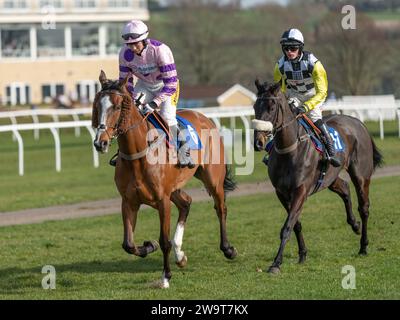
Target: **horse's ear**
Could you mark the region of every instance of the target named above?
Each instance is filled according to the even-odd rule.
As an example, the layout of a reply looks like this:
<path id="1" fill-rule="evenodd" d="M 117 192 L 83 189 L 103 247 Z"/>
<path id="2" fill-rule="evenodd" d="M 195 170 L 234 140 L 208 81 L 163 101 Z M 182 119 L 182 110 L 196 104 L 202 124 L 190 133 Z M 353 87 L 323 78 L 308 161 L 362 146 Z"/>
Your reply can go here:
<path id="1" fill-rule="evenodd" d="M 99 76 L 99 80 L 102 86 L 107 82 L 107 78 L 105 73 L 102 69 Z"/>
<path id="2" fill-rule="evenodd" d="M 257 77 L 255 81 L 255 85 L 256 87 L 258 92 L 261 92 L 262 90 L 262 86 L 258 78 Z"/>
<path id="3" fill-rule="evenodd" d="M 119 81 L 119 85 L 121 89 L 122 88 L 125 87 L 127 83 L 130 76 L 130 74 L 128 74 L 124 79 Z"/>
<path id="4" fill-rule="evenodd" d="M 281 81 L 278 82 L 274 84 L 273 85 L 271 88 L 274 95 L 277 95 L 281 89 Z"/>

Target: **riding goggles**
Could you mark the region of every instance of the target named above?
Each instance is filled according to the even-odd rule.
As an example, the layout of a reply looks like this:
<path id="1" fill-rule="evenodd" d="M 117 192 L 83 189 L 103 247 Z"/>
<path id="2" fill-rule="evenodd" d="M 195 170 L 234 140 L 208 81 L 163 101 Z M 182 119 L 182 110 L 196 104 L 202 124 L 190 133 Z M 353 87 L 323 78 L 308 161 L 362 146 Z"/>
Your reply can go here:
<path id="1" fill-rule="evenodd" d="M 136 33 L 130 33 L 122 35 L 122 38 L 126 41 L 132 39 L 130 40 L 134 40 L 138 38 L 148 32 L 148 31 L 145 32 L 140 34 Z"/>
<path id="2" fill-rule="evenodd" d="M 299 46 L 283 46 L 283 50 L 286 51 L 294 52 L 295 51 L 299 49 L 301 47 Z"/>

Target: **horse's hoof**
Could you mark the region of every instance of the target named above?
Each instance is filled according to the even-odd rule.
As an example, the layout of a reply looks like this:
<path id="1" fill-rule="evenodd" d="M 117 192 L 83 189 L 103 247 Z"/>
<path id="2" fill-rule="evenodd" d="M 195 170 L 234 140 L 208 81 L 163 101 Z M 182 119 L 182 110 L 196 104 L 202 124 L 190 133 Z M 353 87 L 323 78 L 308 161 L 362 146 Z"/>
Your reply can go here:
<path id="1" fill-rule="evenodd" d="M 176 265 L 180 268 L 184 268 L 187 264 L 187 257 L 185 254 L 182 259 L 180 261 L 176 261 Z"/>
<path id="2" fill-rule="evenodd" d="M 236 257 L 238 253 L 235 247 L 231 247 L 225 251 L 224 252 L 225 257 L 232 260 Z"/>
<path id="3" fill-rule="evenodd" d="M 366 256 L 367 254 L 367 249 L 366 248 L 364 249 L 360 249 L 359 254 L 360 255 Z"/>
<path id="4" fill-rule="evenodd" d="M 271 266 L 268 270 L 267 272 L 273 274 L 279 274 L 280 272 L 280 268 L 275 266 Z"/>
<path id="5" fill-rule="evenodd" d="M 353 232 L 358 235 L 362 234 L 361 233 L 360 228 L 360 223 L 358 222 L 356 222 L 352 227 Z"/>
<path id="6" fill-rule="evenodd" d="M 306 260 L 306 255 L 300 255 L 298 263 L 300 264 L 304 264 Z"/>
<path id="7" fill-rule="evenodd" d="M 167 281 L 158 280 L 156 281 L 155 281 L 150 284 L 150 288 L 159 289 L 165 289 L 169 288 L 169 282 Z"/>

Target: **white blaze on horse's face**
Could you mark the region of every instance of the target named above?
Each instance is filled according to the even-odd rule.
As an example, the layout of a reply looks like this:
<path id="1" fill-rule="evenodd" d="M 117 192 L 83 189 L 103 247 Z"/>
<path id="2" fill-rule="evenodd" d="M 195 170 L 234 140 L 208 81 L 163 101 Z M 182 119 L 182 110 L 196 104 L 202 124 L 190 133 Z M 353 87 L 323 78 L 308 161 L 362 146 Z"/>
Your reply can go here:
<path id="1" fill-rule="evenodd" d="M 100 101 L 101 108 L 99 114 L 99 123 L 100 127 L 104 127 L 105 129 L 107 128 L 106 124 L 106 120 L 107 110 L 113 106 L 113 105 L 110 99 L 110 96 L 106 95 L 107 96 L 103 96 Z"/>
<path id="2" fill-rule="evenodd" d="M 104 153 L 108 152 L 108 148 L 109 144 L 108 141 L 101 141 L 102 134 L 107 131 L 107 124 L 106 126 L 107 116 L 107 112 L 113 105 L 112 103 L 109 95 L 104 95 L 100 100 L 100 106 L 98 112 L 98 118 L 99 124 L 97 128 L 96 137 L 94 143 L 95 146 L 97 150 L 102 152 Z"/>

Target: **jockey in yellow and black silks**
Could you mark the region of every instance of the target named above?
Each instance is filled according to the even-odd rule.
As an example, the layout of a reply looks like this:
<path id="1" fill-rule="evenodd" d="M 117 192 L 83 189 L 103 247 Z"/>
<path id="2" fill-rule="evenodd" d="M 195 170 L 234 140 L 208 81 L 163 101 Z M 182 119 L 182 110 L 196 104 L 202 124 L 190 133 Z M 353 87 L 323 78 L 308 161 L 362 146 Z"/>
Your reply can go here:
<path id="1" fill-rule="evenodd" d="M 328 159 L 333 166 L 341 166 L 340 160 L 336 157 L 332 139 L 329 133 L 326 125 L 322 119 L 322 107 L 327 97 L 328 83 L 326 72 L 321 62 L 311 52 L 303 51 L 304 43 L 304 38 L 301 32 L 297 29 L 292 28 L 283 33 L 280 42 L 282 47 L 283 55 L 278 61 L 275 66 L 274 73 L 274 83 L 280 82 L 282 90 L 287 95 L 289 104 L 296 113 L 306 113 L 320 131 L 322 140 L 328 152 Z"/>

